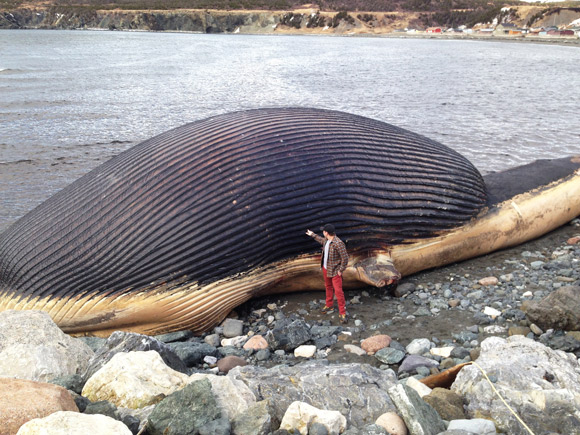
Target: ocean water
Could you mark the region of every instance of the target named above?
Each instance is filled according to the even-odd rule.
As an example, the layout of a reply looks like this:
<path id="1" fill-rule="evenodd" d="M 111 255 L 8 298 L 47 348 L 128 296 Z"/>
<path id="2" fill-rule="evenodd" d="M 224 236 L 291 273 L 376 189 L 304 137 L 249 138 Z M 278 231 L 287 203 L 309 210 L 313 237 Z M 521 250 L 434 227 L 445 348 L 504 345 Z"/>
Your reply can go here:
<path id="1" fill-rule="evenodd" d="M 483 174 L 546 158 L 555 158 L 580 153 L 580 48 L 574 47 L 525 43 L 451 40 L 296 36 L 205 35 L 201 34 L 87 31 L 4 30 L 0 32 L 0 232 L 46 198 L 101 163 L 138 142 L 191 121 L 231 111 L 263 107 L 306 106 L 340 110 L 379 119 L 438 140 L 468 157 Z"/>

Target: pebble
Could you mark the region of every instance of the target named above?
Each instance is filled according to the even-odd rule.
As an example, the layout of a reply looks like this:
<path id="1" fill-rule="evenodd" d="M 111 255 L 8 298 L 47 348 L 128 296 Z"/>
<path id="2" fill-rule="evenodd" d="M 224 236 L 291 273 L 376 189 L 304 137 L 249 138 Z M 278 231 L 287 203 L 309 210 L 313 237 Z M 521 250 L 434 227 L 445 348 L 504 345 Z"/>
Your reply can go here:
<path id="1" fill-rule="evenodd" d="M 361 348 L 357 346 L 350 344 L 346 344 L 345 343 L 344 348 L 347 352 L 352 353 L 359 356 L 366 355 L 367 353 L 366 351 Z"/>
<path id="2" fill-rule="evenodd" d="M 497 285 L 499 281 L 498 278 L 497 278 L 493 276 L 489 276 L 491 277 L 486 277 L 479 280 L 478 283 L 483 286 L 488 286 Z"/>

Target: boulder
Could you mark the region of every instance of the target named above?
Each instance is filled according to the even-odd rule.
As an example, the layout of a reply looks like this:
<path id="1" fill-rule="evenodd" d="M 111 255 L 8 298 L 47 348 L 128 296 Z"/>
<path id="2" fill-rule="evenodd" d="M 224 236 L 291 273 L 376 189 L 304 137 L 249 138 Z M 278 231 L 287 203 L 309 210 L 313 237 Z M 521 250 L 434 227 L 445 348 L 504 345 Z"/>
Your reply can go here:
<path id="1" fill-rule="evenodd" d="M 91 359 L 84 375 L 85 381 L 89 378 L 108 362 L 118 353 L 124 353 L 134 351 L 156 351 L 161 357 L 167 366 L 182 373 L 187 373 L 187 368 L 184 362 L 169 348 L 167 344 L 148 336 L 131 332 L 115 331 L 109 337 L 103 346 L 101 346 Z"/>
<path id="2" fill-rule="evenodd" d="M 251 366 L 237 367 L 227 375 L 245 382 L 258 400 L 268 399 L 271 405 L 274 423 L 280 422 L 291 403 L 295 401 L 303 401 L 308 397 L 308 403 L 316 408 L 337 410 L 346 417 L 349 423 L 357 427 L 373 423 L 383 412 L 396 411 L 386 389 L 397 381 L 393 370 L 380 370 L 367 364 L 336 364 L 330 365 L 324 360 L 314 360 L 301 363 L 292 367 L 281 365 L 270 368 Z"/>
<path id="3" fill-rule="evenodd" d="M 17 435 L 34 435 L 45 434 L 58 435 L 81 434 L 102 435 L 132 435 L 132 433 L 126 425 L 121 422 L 109 417 L 102 415 L 93 415 L 81 414 L 77 412 L 65 411 L 60 411 L 43 418 L 34 419 L 23 425 L 17 433 Z"/>
<path id="4" fill-rule="evenodd" d="M 268 401 L 264 400 L 254 404 L 238 415 L 232 420 L 232 435 L 266 435 L 271 433 L 272 425 L 272 420 L 269 411 Z"/>
<path id="5" fill-rule="evenodd" d="M 92 401 L 107 400 L 118 406 L 136 409 L 157 403 L 170 394 L 186 385 L 189 379 L 187 375 L 174 370 L 167 366 L 156 351 L 152 351 L 141 352 L 118 353 L 86 382 L 81 394 Z"/>
<path id="6" fill-rule="evenodd" d="M 34 311 L 5 311 L 0 313 L 0 376 L 38 381 L 49 382 L 56 378 L 74 374 L 82 374 L 86 369 L 94 352 L 82 341 L 71 337 L 62 332 L 46 312 Z"/>
<path id="7" fill-rule="evenodd" d="M 383 413 L 376 421 L 375 424 L 384 428 L 389 435 L 407 435 L 408 431 L 404 421 L 400 416 L 393 412 Z"/>
<path id="8" fill-rule="evenodd" d="M 231 420 L 240 414 L 245 412 L 256 403 L 256 399 L 254 395 L 247 385 L 241 381 L 227 376 L 219 376 L 211 374 L 200 374 L 192 374 L 188 382 L 194 382 L 203 379 L 207 379 L 211 384 L 213 394 L 217 403 L 223 414 Z"/>
<path id="9" fill-rule="evenodd" d="M 33 419 L 45 417 L 57 411 L 69 411 L 78 412 L 78 409 L 71 395 L 67 390 L 62 387 L 56 385 L 34 381 L 10 378 L 0 378 L 0 433 L 5 434 L 15 434 L 23 424 Z"/>
<path id="10" fill-rule="evenodd" d="M 530 322 L 535 324 L 543 329 L 580 330 L 580 286 L 564 286 L 551 293 L 540 301 L 527 300 L 522 303 L 522 309 L 526 314 Z"/>
<path id="11" fill-rule="evenodd" d="M 154 409 L 149 418 L 147 428 L 149 435 L 168 435 L 197 434 L 203 431 L 216 420 L 221 420 L 221 412 L 213 395 L 210 381 L 205 378 L 191 383 L 162 400 Z"/>
<path id="12" fill-rule="evenodd" d="M 274 349 L 280 349 L 288 352 L 292 351 L 297 347 L 309 341 L 312 337 L 309 326 L 301 319 L 292 320 L 290 319 L 283 319 L 278 321 L 276 327 L 267 334 L 266 338 L 270 346 Z"/>
<path id="13" fill-rule="evenodd" d="M 280 429 L 290 430 L 295 429 L 299 430 L 301 435 L 308 435 L 310 426 L 316 422 L 327 428 L 329 434 L 338 434 L 342 432 L 346 429 L 346 419 L 339 411 L 326 410 L 322 410 L 312 406 L 304 402 L 294 401 L 288 408 L 281 422 Z"/>
<path id="14" fill-rule="evenodd" d="M 451 421 L 449 420 L 465 419 L 466 417 L 463 407 L 463 398 L 454 392 L 444 388 L 435 388 L 427 395 L 422 397 L 424 401 L 433 407 L 444 420 Z"/>
<path id="15" fill-rule="evenodd" d="M 421 399 L 417 393 L 412 389 L 402 384 L 397 384 L 388 389 L 388 393 L 396 407 L 399 415 L 401 415 L 410 433 L 414 435 L 434 435 L 446 430 L 445 424 L 441 418 L 433 408 Z"/>
<path id="16" fill-rule="evenodd" d="M 211 356 L 215 357 L 219 354 L 217 348 L 206 343 L 190 342 L 178 342 L 167 344 L 167 347 L 175 353 L 188 367 L 192 367 L 203 362 L 204 358 L 207 356 Z"/>
<path id="17" fill-rule="evenodd" d="M 361 348 L 369 354 L 373 354 L 380 350 L 389 346 L 391 342 L 391 337 L 387 335 L 375 335 L 364 340 L 361 344 Z"/>
<path id="18" fill-rule="evenodd" d="M 519 415 L 524 417 L 526 423 L 534 433 L 556 432 L 561 433 L 575 433 L 580 425 L 580 370 L 577 359 L 574 355 L 560 351 L 555 351 L 536 341 L 518 335 L 507 338 L 491 337 L 481 342 L 481 351 L 476 363 L 494 381 L 493 385 L 514 411 Z M 468 365 L 461 369 L 451 389 L 464 398 L 468 417 L 489 419 L 494 421 L 499 432 L 512 433 L 522 433 L 523 427 L 495 393 L 479 368 L 474 365 Z"/>

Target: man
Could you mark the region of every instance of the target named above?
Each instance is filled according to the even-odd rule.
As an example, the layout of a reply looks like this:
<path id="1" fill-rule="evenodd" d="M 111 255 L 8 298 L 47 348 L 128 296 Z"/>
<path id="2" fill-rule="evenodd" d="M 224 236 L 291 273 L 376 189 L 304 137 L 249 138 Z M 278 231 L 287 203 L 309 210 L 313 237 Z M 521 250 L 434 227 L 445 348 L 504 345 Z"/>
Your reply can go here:
<path id="1" fill-rule="evenodd" d="M 338 303 L 339 311 L 339 319 L 340 323 L 347 323 L 345 303 L 345 299 L 342 287 L 342 275 L 348 264 L 348 254 L 344 242 L 337 237 L 333 224 L 327 224 L 322 227 L 324 237 L 319 236 L 308 229 L 305 233 L 323 245 L 321 263 L 325 283 L 326 295 L 326 302 L 325 306 L 322 310 L 323 313 L 330 313 L 333 309 L 333 299 L 335 294 Z"/>

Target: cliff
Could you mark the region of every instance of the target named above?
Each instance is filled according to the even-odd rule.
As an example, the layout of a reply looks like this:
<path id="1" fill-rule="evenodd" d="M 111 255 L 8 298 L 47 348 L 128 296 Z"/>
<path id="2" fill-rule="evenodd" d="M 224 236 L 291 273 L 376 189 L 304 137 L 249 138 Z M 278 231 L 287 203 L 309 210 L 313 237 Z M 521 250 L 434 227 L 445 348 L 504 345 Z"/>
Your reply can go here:
<path id="1" fill-rule="evenodd" d="M 392 31 L 395 22 L 407 22 L 401 13 L 376 13 L 358 17 L 354 14 L 323 12 L 312 10 L 298 10 L 290 12 L 280 11 L 240 11 L 194 10 L 163 11 L 159 10 L 98 10 L 87 8 L 53 8 L 20 8 L 8 11 L 0 12 L 0 28 L 9 29 L 29 28 L 42 29 L 95 29 L 161 31 L 176 31 L 206 33 L 312 33 L 342 34 L 349 33 L 383 33 Z"/>
<path id="2" fill-rule="evenodd" d="M 20 29 L 24 28 L 47 29 L 93 29 L 116 30 L 167 31 L 202 33 L 292 34 L 389 34 L 397 29 L 412 28 L 423 28 L 453 19 L 453 14 L 441 15 L 409 11 L 381 12 L 326 12 L 315 9 L 298 9 L 291 11 L 268 11 L 264 10 L 234 11 L 189 9 L 167 10 L 137 10 L 101 9 L 85 6 L 28 6 L 0 10 L 0 29 Z M 497 10 L 497 16 L 487 12 L 485 21 L 510 22 L 517 26 L 568 25 L 574 20 L 580 18 L 580 8 L 548 8 L 540 6 L 521 5 L 507 9 Z M 471 24 L 455 20 L 443 27 L 454 27 L 460 24 Z"/>

